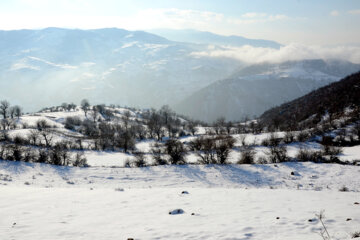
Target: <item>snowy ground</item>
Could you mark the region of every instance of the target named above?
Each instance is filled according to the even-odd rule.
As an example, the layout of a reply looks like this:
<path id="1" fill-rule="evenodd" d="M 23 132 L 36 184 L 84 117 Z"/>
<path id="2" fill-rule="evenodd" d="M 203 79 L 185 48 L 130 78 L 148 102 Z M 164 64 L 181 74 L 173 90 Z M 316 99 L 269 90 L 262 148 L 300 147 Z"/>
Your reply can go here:
<path id="1" fill-rule="evenodd" d="M 322 239 L 320 235 L 321 225 L 314 215 L 325 209 L 325 223 L 333 240 L 351 239 L 351 234 L 360 230 L 360 204 L 354 204 L 360 202 L 360 167 L 350 165 L 303 163 L 291 163 L 256 165 L 207 165 L 161 166 L 141 168 L 123 168 L 125 161 L 134 159 L 133 155 L 120 152 L 104 151 L 84 151 L 91 168 L 62 167 L 35 163 L 0 161 L 0 240 L 89 239 L 217 239 L 259 240 L 280 239 Z M 85 114 L 79 110 L 74 112 L 42 113 L 21 117 L 17 123 L 34 127 L 37 121 L 44 119 L 54 128 L 53 142 L 80 136 L 80 134 L 65 129 L 63 124 L 65 117 L 76 116 L 84 120 Z M 245 143 L 253 145 L 257 157 L 266 155 L 269 150 L 260 143 L 270 137 L 269 133 L 257 134 L 247 134 Z M 294 158 L 301 147 L 316 151 L 322 149 L 319 144 L 312 142 L 287 144 L 288 155 Z M 360 160 L 360 146 L 343 148 L 343 153 L 339 156 L 342 161 L 353 161 Z M 145 153 L 148 164 L 153 163 L 150 154 L 154 140 L 146 140 L 136 143 L 136 149 Z M 232 136 L 237 140 L 229 158 L 229 163 L 236 163 L 240 157 L 241 135 L 237 134 Z M 10 136 L 31 134 L 29 129 L 17 129 L 8 132 Z M 193 152 L 185 156 L 188 163 L 196 163 L 199 159 Z M 197 137 L 192 136 L 179 139 L 185 143 Z M 183 213 L 173 215 L 168 213 L 177 209 L 182 209 Z M 206 128 L 199 128 L 197 134 L 205 134 Z M 279 131 L 279 137 L 285 134 Z M 131 112 L 133 118 L 137 113 Z M 181 194 L 185 190 L 189 194 Z"/>
<path id="2" fill-rule="evenodd" d="M 87 168 L 60 167 L 42 164 L 0 161 L 0 207 L 1 211 L 0 226 L 0 240 L 16 239 L 125 239 L 129 238 L 142 239 L 321 239 L 319 234 L 321 225 L 316 219 L 315 214 L 325 209 L 325 223 L 333 239 L 351 239 L 351 232 L 360 231 L 360 205 L 353 203 L 360 202 L 360 168 L 356 166 L 345 166 L 334 164 L 294 163 L 259 165 L 249 165 L 203 166 L 199 165 L 134 168 L 93 167 Z M 169 215 L 169 212 L 179 208 L 183 210 L 183 214 Z M 339 192 L 344 185 L 350 192 Z M 181 194 L 185 190 L 189 194 Z"/>

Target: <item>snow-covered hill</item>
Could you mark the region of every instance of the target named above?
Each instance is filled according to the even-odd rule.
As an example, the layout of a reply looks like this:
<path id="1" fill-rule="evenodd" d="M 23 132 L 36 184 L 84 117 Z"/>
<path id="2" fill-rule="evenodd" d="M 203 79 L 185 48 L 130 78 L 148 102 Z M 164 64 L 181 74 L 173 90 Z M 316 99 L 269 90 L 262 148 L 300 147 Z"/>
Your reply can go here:
<path id="1" fill-rule="evenodd" d="M 228 78 L 214 83 L 197 92 L 174 107 L 179 112 L 206 121 L 212 121 L 221 116 L 225 117 L 229 120 L 239 120 L 246 117 L 251 118 L 260 114 L 272 107 L 304 95 L 311 91 L 340 79 L 350 74 L 360 70 L 360 65 L 344 61 L 304 60 L 300 61 L 294 61 L 277 64 L 266 63 L 253 65 L 242 69 Z"/>

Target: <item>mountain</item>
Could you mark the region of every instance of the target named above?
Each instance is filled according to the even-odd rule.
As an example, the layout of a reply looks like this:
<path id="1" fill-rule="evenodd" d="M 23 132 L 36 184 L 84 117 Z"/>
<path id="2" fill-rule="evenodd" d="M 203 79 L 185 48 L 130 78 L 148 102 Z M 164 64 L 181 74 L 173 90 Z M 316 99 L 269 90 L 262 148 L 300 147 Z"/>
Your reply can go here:
<path id="1" fill-rule="evenodd" d="M 186 42 L 195 43 L 205 44 L 224 45 L 236 47 L 240 47 L 245 45 L 249 45 L 255 47 L 259 47 L 272 48 L 279 49 L 282 45 L 274 41 L 259 39 L 249 39 L 244 37 L 232 35 L 230 36 L 225 36 L 216 34 L 209 32 L 193 30 L 189 29 L 185 30 L 163 29 L 154 29 L 154 30 L 149 31 L 153 33 L 174 41 Z"/>
<path id="2" fill-rule="evenodd" d="M 360 65 L 344 61 L 333 60 L 329 61 L 319 60 L 303 60 L 301 61 L 290 61 L 278 64 L 265 63 L 257 64 L 243 68 L 224 80 L 216 82 L 198 91 L 183 101 L 174 106 L 175 110 L 182 113 L 204 121 L 213 121 L 223 115 L 228 120 L 240 120 L 246 117 L 258 116 L 266 110 L 277 105 L 304 95 L 318 88 L 339 80 L 347 75 L 360 70 Z"/>
<path id="3" fill-rule="evenodd" d="M 207 50 L 207 45 L 175 42 L 153 34 L 141 31 L 130 31 L 114 28 L 90 30 L 50 28 L 39 30 L 28 30 L 0 31 L 0 53 L 2 57 L 0 61 L 0 93 L 1 99 L 7 99 L 13 104 L 18 104 L 24 107 L 26 111 L 34 111 L 46 106 L 59 104 L 64 101 L 78 102 L 83 98 L 87 98 L 93 103 L 114 103 L 142 107 L 158 107 L 165 104 L 172 104 L 180 101 L 194 92 L 218 80 L 230 75 L 242 63 L 231 59 L 194 56 L 190 53 Z"/>
<path id="4" fill-rule="evenodd" d="M 341 80 L 311 92 L 304 96 L 271 109 L 263 113 L 260 118 L 264 123 L 271 124 L 276 122 L 285 129 L 293 123 L 299 123 L 310 118 L 311 117 L 313 123 L 316 123 L 323 119 L 325 115 L 342 115 L 347 108 L 355 108 L 359 114 L 360 98 L 360 72 L 347 76 L 347 77 Z M 357 118 L 359 118 L 358 114 Z"/>

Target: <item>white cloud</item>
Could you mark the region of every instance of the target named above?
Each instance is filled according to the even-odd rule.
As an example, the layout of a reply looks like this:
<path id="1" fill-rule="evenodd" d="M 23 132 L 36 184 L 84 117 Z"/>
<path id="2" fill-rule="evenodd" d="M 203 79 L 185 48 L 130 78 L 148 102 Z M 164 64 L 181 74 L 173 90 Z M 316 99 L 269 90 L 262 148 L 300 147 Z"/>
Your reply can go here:
<path id="1" fill-rule="evenodd" d="M 263 13 L 246 13 L 238 18 L 226 17 L 221 13 L 206 11 L 202 11 L 186 9 L 166 8 L 158 9 L 147 9 L 139 11 L 135 14 L 130 16 L 102 16 L 72 15 L 63 16 L 55 15 L 29 15 L 23 14 L 19 15 L 5 14 L 0 14 L 0 29 L 42 28 L 51 26 L 54 27 L 81 28 L 87 29 L 94 28 L 116 27 L 129 29 L 130 30 L 163 28 L 185 29 L 183 28 L 200 29 L 206 31 L 213 31 L 216 29 L 232 28 L 236 25 L 251 24 L 262 22 L 267 22 L 283 20 L 289 17 L 279 14 L 270 15 Z M 26 2 L 30 0 L 22 0 Z M 68 2 L 67 0 L 64 4 Z"/>
<path id="2" fill-rule="evenodd" d="M 360 15 L 360 9 L 356 9 L 348 11 L 349 14 L 358 15 Z"/>
<path id="3" fill-rule="evenodd" d="M 348 60 L 355 63 L 360 63 L 360 46 L 343 46 L 331 47 L 311 46 L 307 46 L 300 44 L 289 44 L 278 49 L 253 47 L 251 46 L 235 47 L 225 47 L 214 49 L 210 47 L 207 51 L 199 52 L 193 52 L 192 55 L 195 56 L 222 57 L 233 58 L 241 61 L 250 63 L 269 62 L 281 62 L 291 60 L 314 59 L 339 59 Z"/>
<path id="4" fill-rule="evenodd" d="M 334 10 L 330 12 L 330 15 L 335 17 L 340 15 L 339 11 L 335 10 Z"/>
<path id="5" fill-rule="evenodd" d="M 265 13 L 249 12 L 250 13 L 246 13 L 242 15 L 242 17 L 247 18 L 260 18 L 265 17 L 268 15 Z"/>

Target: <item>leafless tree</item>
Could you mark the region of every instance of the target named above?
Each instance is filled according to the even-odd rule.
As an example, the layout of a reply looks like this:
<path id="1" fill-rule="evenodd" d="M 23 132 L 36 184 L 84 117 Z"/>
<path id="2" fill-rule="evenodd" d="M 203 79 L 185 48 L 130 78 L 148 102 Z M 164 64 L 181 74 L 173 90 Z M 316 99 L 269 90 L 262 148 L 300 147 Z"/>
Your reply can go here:
<path id="1" fill-rule="evenodd" d="M 86 99 L 82 99 L 84 100 L 81 100 L 80 106 L 83 111 L 84 111 L 85 115 L 86 118 L 87 116 L 87 112 L 89 111 L 90 105 L 89 101 Z"/>
<path id="2" fill-rule="evenodd" d="M 10 104 L 7 100 L 3 100 L 1 101 L 0 102 L 0 113 L 3 117 L 3 119 L 6 119 L 7 117 L 8 112 L 10 105 Z"/>

